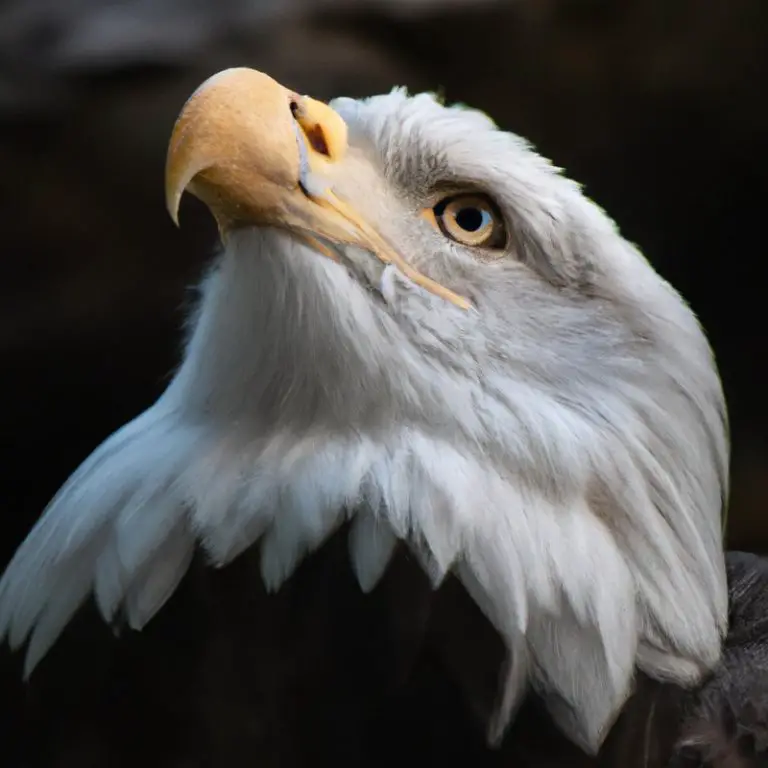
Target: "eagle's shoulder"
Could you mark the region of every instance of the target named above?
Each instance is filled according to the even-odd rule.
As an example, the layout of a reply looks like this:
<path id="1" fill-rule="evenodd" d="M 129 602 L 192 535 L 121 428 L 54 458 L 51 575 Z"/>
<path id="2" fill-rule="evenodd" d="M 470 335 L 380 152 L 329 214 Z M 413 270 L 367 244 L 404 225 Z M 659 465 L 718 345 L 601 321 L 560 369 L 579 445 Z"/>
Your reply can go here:
<path id="1" fill-rule="evenodd" d="M 687 707 L 675 764 L 681 768 L 696 768 L 700 766 L 750 768 L 768 764 L 768 558 L 740 552 L 730 552 L 727 557 L 730 601 L 729 629 L 721 664 Z"/>

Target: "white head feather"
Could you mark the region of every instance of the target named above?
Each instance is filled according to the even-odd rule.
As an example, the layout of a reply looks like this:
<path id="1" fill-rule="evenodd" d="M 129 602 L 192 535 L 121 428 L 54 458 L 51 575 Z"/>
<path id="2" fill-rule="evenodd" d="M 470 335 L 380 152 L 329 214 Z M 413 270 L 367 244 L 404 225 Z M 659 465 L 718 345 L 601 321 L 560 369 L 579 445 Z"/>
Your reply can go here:
<path id="1" fill-rule="evenodd" d="M 499 737 L 528 683 L 540 691 L 566 734 L 589 750 L 596 750 L 629 693 L 636 667 L 657 678 L 692 684 L 717 662 L 726 625 L 727 597 L 721 538 L 721 511 L 727 492 L 727 426 L 720 384 L 708 345 L 692 312 L 595 205 L 520 139 L 500 131 L 481 114 L 399 91 L 360 102 L 342 99 L 333 104 L 350 126 L 349 174 L 343 194 L 419 270 L 471 299 L 476 311 L 467 312 L 416 287 L 360 249 L 347 248 L 344 266 L 320 257 L 283 231 L 250 229 L 235 233 L 204 284 L 181 367 L 161 400 L 102 444 L 64 486 L 13 558 L 0 584 L 0 631 L 17 647 L 30 637 L 26 672 L 32 670 L 91 591 L 107 621 L 122 609 L 133 627 L 140 629 L 175 590 L 199 541 L 215 565 L 223 565 L 260 540 L 264 581 L 274 590 L 343 521 L 352 516 L 351 560 L 364 590 L 378 583 L 398 538 L 409 542 L 437 583 L 453 569 L 509 645 L 511 663 L 492 737 Z M 482 190 L 493 198 L 507 223 L 511 239 L 504 257 L 490 261 L 447 239 L 416 215 L 440 188 Z"/>

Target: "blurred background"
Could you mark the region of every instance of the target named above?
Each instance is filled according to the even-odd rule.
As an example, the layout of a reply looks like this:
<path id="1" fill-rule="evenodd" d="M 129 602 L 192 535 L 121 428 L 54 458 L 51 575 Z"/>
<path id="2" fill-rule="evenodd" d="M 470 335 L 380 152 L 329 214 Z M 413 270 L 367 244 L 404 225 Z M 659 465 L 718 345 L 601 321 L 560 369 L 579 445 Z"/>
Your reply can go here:
<path id="1" fill-rule="evenodd" d="M 319 98 L 369 95 L 398 85 L 442 91 L 448 101 L 464 101 L 489 113 L 504 127 L 525 136 L 587 189 L 690 302 L 709 333 L 720 363 L 732 418 L 733 454 L 730 547 L 768 551 L 768 401 L 763 363 L 768 326 L 763 305 L 768 159 L 768 2 L 761 0 L 121 0 L 1 0 L 0 5 L 0 357 L 2 361 L 0 569 L 66 476 L 105 436 L 154 401 L 176 363 L 185 302 L 216 242 L 215 226 L 203 208 L 188 200 L 182 210 L 183 229 L 173 227 L 163 207 L 164 152 L 176 113 L 192 90 L 214 71 L 237 64 L 263 69 L 288 86 Z"/>

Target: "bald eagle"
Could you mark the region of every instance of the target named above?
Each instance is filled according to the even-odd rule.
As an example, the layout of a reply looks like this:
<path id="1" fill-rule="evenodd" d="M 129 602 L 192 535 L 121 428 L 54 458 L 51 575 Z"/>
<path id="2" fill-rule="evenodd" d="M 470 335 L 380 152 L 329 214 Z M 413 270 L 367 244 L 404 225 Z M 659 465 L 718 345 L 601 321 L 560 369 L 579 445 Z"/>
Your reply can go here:
<path id="1" fill-rule="evenodd" d="M 204 280 L 179 369 L 159 401 L 100 445 L 62 488 L 12 559 L 0 583 L 0 632 L 14 648 L 27 644 L 25 674 L 29 676 L 90 596 L 107 624 L 153 638 L 92 677 L 81 667 L 69 685 L 87 689 L 91 701 L 67 713 L 42 715 L 52 747 L 32 747 L 37 765 L 80 765 L 382 765 L 404 756 L 427 765 L 459 757 L 476 765 L 698 765 L 754 765 L 765 745 L 767 567 L 757 557 L 723 554 L 722 518 L 729 488 L 726 408 L 712 352 L 693 313 L 596 205 L 519 137 L 503 132 L 479 112 L 401 90 L 364 100 L 314 101 L 253 70 L 234 68 L 206 80 L 184 106 L 171 137 L 166 170 L 167 204 L 174 220 L 186 189 L 206 203 L 219 225 L 223 253 Z M 169 616 L 188 582 L 185 615 Z"/>

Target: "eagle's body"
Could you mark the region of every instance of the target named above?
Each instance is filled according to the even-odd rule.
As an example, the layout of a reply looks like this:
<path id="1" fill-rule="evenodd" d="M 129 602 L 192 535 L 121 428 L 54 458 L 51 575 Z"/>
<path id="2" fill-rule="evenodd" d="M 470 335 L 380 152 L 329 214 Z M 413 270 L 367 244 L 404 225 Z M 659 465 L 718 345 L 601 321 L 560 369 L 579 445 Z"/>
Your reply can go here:
<path id="1" fill-rule="evenodd" d="M 239 765 L 241 750 L 257 765 L 383 765 L 404 756 L 428 765 L 460 756 L 474 765 L 572 765 L 600 760 L 619 766 L 643 753 L 644 765 L 664 765 L 677 736 L 699 732 L 696 691 L 724 663 L 720 648 L 728 626 L 728 588 L 720 520 L 727 495 L 727 428 L 721 388 L 708 345 L 693 314 L 597 207 L 518 138 L 500 132 L 482 115 L 397 92 L 363 102 L 337 100 L 334 112 L 247 74 L 242 93 L 236 71 L 205 85 L 185 108 L 168 158 L 171 214 L 187 185 L 210 206 L 226 238 L 223 254 L 205 281 L 180 368 L 161 400 L 103 444 L 67 483 L 15 557 L 0 585 L 0 628 L 16 646 L 29 639 L 27 671 L 39 661 L 90 593 L 104 618 L 145 632 L 129 642 L 142 661 L 123 682 L 134 718 L 112 720 L 105 699 L 117 694 L 106 677 L 85 690 L 97 709 L 84 719 L 108 752 L 79 765 Z M 198 550 L 227 572 L 197 573 L 165 607 Z M 195 619 L 172 616 L 184 600 L 196 604 Z M 146 734 L 156 729 L 164 748 L 149 748 Z M 637 682 L 637 693 L 612 731 Z"/>
<path id="2" fill-rule="evenodd" d="M 495 667 L 504 656 L 501 644 L 453 578 L 435 594 L 416 563 L 401 552 L 375 592 L 364 595 L 349 568 L 345 532 L 341 531 L 314 557 L 308 558 L 280 592 L 269 596 L 260 582 L 258 554 L 250 551 L 228 568 L 217 572 L 197 562 L 171 601 L 141 633 L 121 632 L 116 639 L 90 608 L 78 617 L 28 683 L 18 683 L 12 697 L 16 707 L 4 719 L 3 768 L 166 768 L 177 765 L 192 768 L 300 768 L 325 765 L 388 768 L 396 762 L 418 765 L 470 765 L 479 768 L 677 768 L 763 768 L 756 758 L 737 762 L 670 762 L 689 707 L 703 707 L 689 728 L 701 737 L 705 754 L 712 745 L 730 755 L 752 750 L 750 730 L 765 740 L 767 732 L 753 713 L 765 713 L 768 568 L 753 556 L 729 556 L 740 577 L 737 599 L 750 609 L 738 629 L 728 668 L 703 696 L 642 678 L 598 757 L 588 756 L 559 732 L 536 695 L 525 701 L 500 749 L 488 749 L 483 726 L 495 694 Z M 731 728 L 741 719 L 741 732 Z"/>

